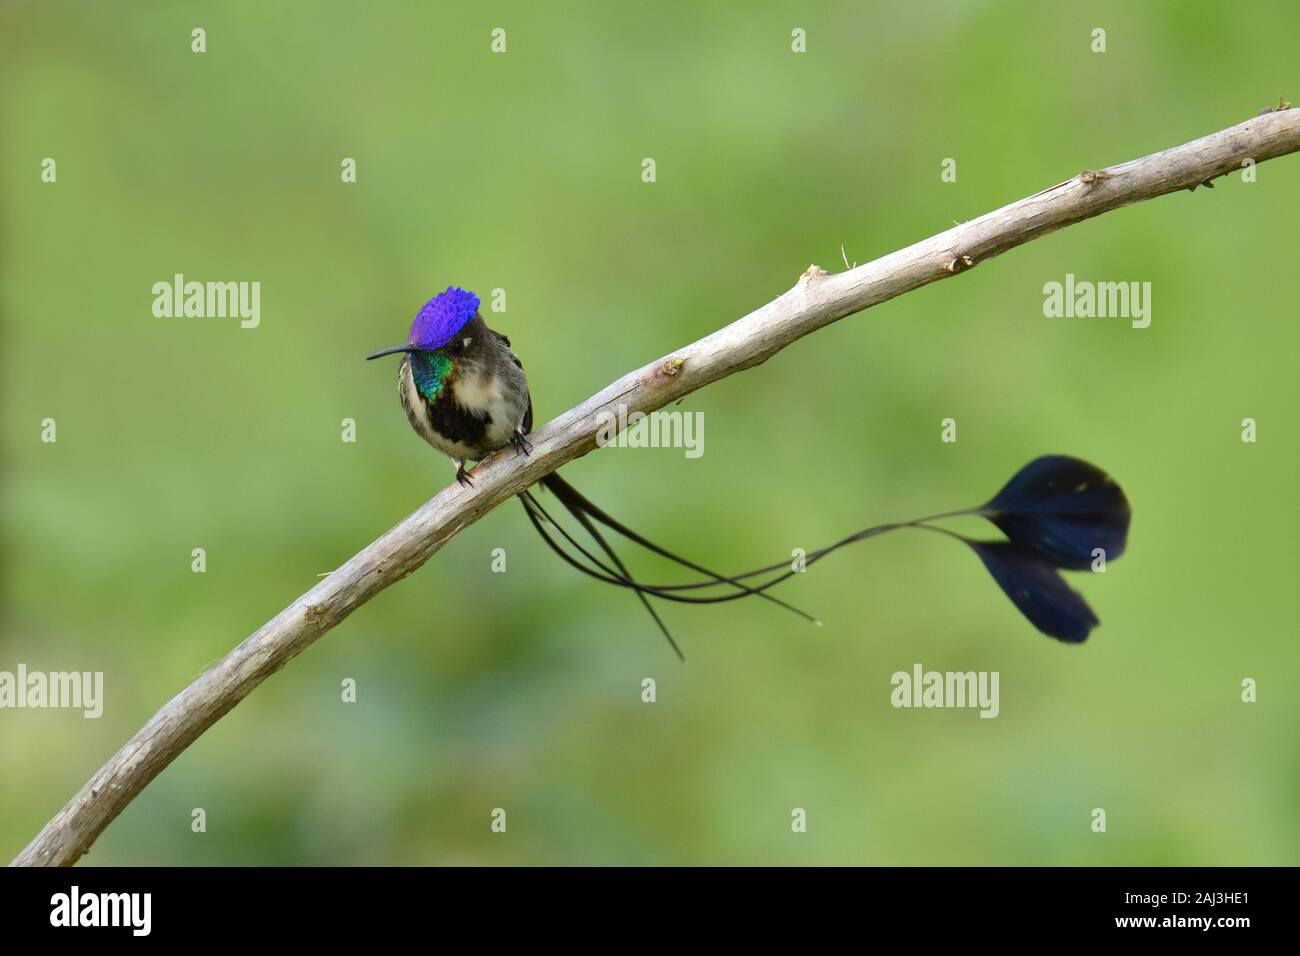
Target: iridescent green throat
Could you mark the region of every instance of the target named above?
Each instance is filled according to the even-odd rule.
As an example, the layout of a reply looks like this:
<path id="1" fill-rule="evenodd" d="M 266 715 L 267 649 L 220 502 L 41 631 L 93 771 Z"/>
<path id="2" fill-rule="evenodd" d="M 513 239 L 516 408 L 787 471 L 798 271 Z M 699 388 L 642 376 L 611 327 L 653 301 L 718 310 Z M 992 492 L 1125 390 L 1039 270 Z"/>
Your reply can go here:
<path id="1" fill-rule="evenodd" d="M 442 392 L 455 369 L 453 361 L 441 351 L 433 352 L 410 352 L 412 375 L 418 390 L 427 401 L 434 402 Z"/>

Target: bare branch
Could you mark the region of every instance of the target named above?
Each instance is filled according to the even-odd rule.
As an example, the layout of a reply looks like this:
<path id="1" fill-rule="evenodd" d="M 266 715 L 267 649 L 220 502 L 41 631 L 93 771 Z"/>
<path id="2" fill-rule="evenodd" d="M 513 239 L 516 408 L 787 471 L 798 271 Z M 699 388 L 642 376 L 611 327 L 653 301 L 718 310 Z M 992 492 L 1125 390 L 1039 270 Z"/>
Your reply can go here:
<path id="1" fill-rule="evenodd" d="M 594 449 L 600 413 L 616 413 L 619 403 L 634 411 L 651 412 L 714 381 L 761 363 L 792 342 L 836 320 L 930 283 L 961 273 L 1005 251 L 1063 227 L 1135 202 L 1204 184 L 1239 169 L 1246 159 L 1257 163 L 1300 150 L 1300 108 L 1269 112 L 1190 143 L 1105 169 L 1089 170 L 1019 201 L 876 260 L 833 276 L 812 265 L 791 290 L 741 319 L 622 378 L 535 432 L 531 457 L 496 456 L 474 472 L 476 487 L 467 490 L 453 483 L 278 614 L 165 705 L 82 788 L 10 865 L 65 865 L 74 863 L 135 796 L 192 742 L 262 682 L 380 591 L 413 572 L 458 532 L 551 471 Z"/>

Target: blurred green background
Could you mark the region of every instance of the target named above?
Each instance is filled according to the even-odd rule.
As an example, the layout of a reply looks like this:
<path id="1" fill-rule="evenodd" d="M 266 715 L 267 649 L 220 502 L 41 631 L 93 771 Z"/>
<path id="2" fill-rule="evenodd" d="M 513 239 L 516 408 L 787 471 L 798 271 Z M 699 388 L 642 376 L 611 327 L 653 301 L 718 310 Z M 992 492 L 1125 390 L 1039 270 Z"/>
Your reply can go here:
<path id="1" fill-rule="evenodd" d="M 507 313 L 487 316 L 526 362 L 541 423 L 635 367 L 722 326 L 789 288 L 808 263 L 864 262 L 1090 168 L 1134 158 L 1240 122 L 1283 94 L 1298 100 L 1295 4 L 1097 3 L 1082 9 L 1032 3 L 539 5 L 15 3 L 0 6 L 0 184 L 3 190 L 3 669 L 104 670 L 106 713 L 0 710 L 0 855 L 7 860 L 162 703 L 291 600 L 450 481 L 451 466 L 411 433 L 395 397 L 394 368 L 361 357 L 402 339 L 418 306 L 448 284 L 507 291 Z M 1081 648 L 1037 635 L 969 553 L 936 535 L 890 536 L 843 552 L 782 589 L 827 622 L 820 630 L 762 604 L 664 610 L 689 658 L 680 665 L 634 599 L 578 576 L 546 552 L 513 502 L 496 510 L 266 683 L 169 767 L 100 838 L 86 863 L 1296 864 L 1300 853 L 1295 537 L 1297 313 L 1294 294 L 1300 156 L 1219 183 L 1100 217 L 818 332 L 763 365 L 691 395 L 682 408 L 706 414 L 705 451 L 606 449 L 567 466 L 563 474 L 641 532 L 719 568 L 739 569 L 877 522 L 979 503 L 1036 454 L 1059 451 L 1091 459 L 1117 476 L 1135 506 L 1130 552 L 1104 575 L 1071 575 L 1104 623 Z M 1000 671 L 1001 715 L 892 709 L 889 676 L 920 661 L 926 669 Z M 1153 283 L 1153 324 L 1042 317 L 1042 285 L 1065 276 Z M 260 280 L 262 323 L 153 317 L 151 285 L 180 272 L 195 280 Z M 958 419 L 957 444 L 939 442 L 940 420 Z M 1245 416 L 1259 421 L 1258 444 L 1239 440 Z M 1240 702 L 1242 678 L 1258 680 L 1259 702 Z M 358 160 L 358 183 L 340 182 L 342 158 Z M 808 811 L 808 833 L 791 833 L 791 808 Z M 509 812 L 505 836 L 488 829 L 494 807 Z M 1108 833 L 1090 831 L 1092 808 L 1107 809 Z M 207 29 L 207 53 L 191 53 L 191 29 Z M 657 679 L 658 702 L 641 703 L 642 678 Z M 57 419 L 57 444 L 40 442 L 43 418 Z M 207 810 L 207 833 L 190 832 L 192 808 Z M 506 29 L 507 53 L 490 52 L 492 28 Z M 957 159 L 957 182 L 939 181 L 944 157 Z M 208 572 L 190 572 L 194 547 L 206 548 Z M 57 159 L 57 183 L 40 181 L 43 158 Z M 496 547 L 507 549 L 508 573 L 490 573 Z M 1107 53 L 1090 52 L 1096 26 L 1107 29 Z M 340 681 L 351 677 L 359 701 L 340 702 Z M 806 30 L 807 53 L 791 52 L 792 29 Z M 657 183 L 641 181 L 644 157 L 657 160 Z"/>

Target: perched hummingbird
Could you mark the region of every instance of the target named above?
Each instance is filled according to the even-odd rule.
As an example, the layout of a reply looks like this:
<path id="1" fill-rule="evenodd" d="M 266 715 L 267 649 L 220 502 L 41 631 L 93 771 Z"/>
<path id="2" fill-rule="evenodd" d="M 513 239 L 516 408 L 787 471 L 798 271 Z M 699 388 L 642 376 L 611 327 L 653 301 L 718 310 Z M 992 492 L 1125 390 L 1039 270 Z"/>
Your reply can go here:
<path id="1" fill-rule="evenodd" d="M 480 299 L 473 293 L 451 286 L 422 306 L 411 327 L 408 342 L 370 354 L 369 359 L 402 352 L 398 378 L 401 403 L 414 430 L 435 448 L 449 456 L 456 467 L 456 479 L 465 486 L 473 485 L 465 470 L 465 461 L 482 459 L 496 451 L 512 445 L 526 454 L 530 447 L 526 437 L 532 426 L 532 410 L 526 375 L 506 336 L 489 329 L 479 313 Z"/>
<path id="2" fill-rule="evenodd" d="M 527 437 L 532 427 L 532 405 L 525 372 L 506 335 L 488 328 L 479 311 L 480 300 L 474 293 L 451 286 L 425 304 L 414 319 L 407 342 L 367 355 L 368 360 L 392 354 L 403 354 L 398 375 L 399 397 L 412 428 L 430 444 L 453 460 L 457 480 L 466 487 L 474 484 L 465 467 L 466 461 L 477 461 L 510 446 L 525 455 L 532 449 Z M 645 595 L 652 594 L 682 603 L 716 603 L 720 598 L 675 595 L 669 590 L 639 584 L 595 525 L 600 523 L 658 554 L 709 577 L 708 583 L 731 583 L 737 590 L 736 597 L 753 594 L 812 619 L 783 601 L 715 573 L 659 547 L 613 519 L 554 472 L 540 480 L 586 530 L 614 567 L 607 566 L 560 528 L 530 492 L 520 494 L 528 515 L 548 545 L 576 568 L 608 582 L 633 589 L 680 657 L 681 651 Z M 564 551 L 541 524 L 545 520 L 596 568 L 588 567 Z"/>
<path id="3" fill-rule="evenodd" d="M 1119 486 L 1099 468 L 1077 459 L 1058 455 L 1039 457 L 1021 469 L 993 499 L 978 507 L 868 528 L 806 555 L 808 565 L 848 544 L 904 528 L 928 530 L 962 541 L 974 550 L 1002 590 L 1037 629 L 1064 642 L 1082 642 L 1098 621 L 1086 602 L 1063 581 L 1056 571 L 1088 569 L 1099 551 L 1108 559 L 1119 558 L 1126 546 L 1130 508 Z M 450 286 L 419 309 L 406 343 L 375 352 L 366 358 L 403 354 L 398 376 L 399 396 L 413 430 L 454 462 L 458 482 L 473 485 L 464 465 L 509 447 L 528 455 L 533 413 L 526 375 L 506 336 L 489 328 L 479 313 L 480 299 L 471 292 Z M 608 563 L 590 551 L 549 514 L 530 490 L 519 495 L 530 521 L 546 543 L 567 563 L 598 580 L 633 590 L 680 658 L 681 651 L 648 598 L 708 605 L 755 595 L 815 622 L 812 616 L 765 592 L 796 573 L 785 560 L 729 578 L 656 545 L 604 512 L 554 472 L 540 479 L 603 552 Z M 650 551 L 704 576 L 689 583 L 650 585 L 634 578 L 597 526 L 607 528 Z M 966 514 L 987 518 L 1007 536 L 1006 541 L 975 541 L 932 523 Z M 725 586 L 727 593 L 703 596 L 693 592 Z M 752 587 L 742 582 L 761 576 L 770 576 Z"/>

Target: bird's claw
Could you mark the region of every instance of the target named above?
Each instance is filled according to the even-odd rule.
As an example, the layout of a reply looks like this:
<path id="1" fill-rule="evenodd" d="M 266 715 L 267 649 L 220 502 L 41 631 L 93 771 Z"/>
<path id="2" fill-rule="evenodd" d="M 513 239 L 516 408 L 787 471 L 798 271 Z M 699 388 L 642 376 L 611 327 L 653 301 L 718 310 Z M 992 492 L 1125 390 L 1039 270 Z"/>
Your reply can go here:
<path id="1" fill-rule="evenodd" d="M 465 466 L 463 461 L 457 461 L 456 480 L 464 487 L 468 488 L 473 487 L 474 483 L 465 470 Z"/>
<path id="2" fill-rule="evenodd" d="M 517 453 L 521 453 L 526 456 L 530 454 L 532 449 L 532 444 L 522 432 L 517 432 L 512 439 L 512 445 L 516 448 Z"/>

